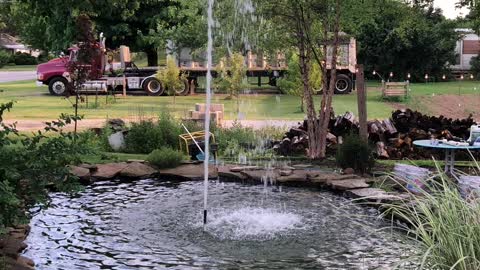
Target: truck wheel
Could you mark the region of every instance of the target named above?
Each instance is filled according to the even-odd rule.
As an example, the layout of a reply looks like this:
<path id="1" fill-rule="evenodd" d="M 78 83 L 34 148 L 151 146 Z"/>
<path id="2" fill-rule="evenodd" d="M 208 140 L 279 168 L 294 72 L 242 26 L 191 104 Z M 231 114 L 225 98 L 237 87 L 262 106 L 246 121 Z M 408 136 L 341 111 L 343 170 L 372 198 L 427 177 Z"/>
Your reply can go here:
<path id="1" fill-rule="evenodd" d="M 148 95 L 157 96 L 161 95 L 164 93 L 164 89 L 161 83 L 158 79 L 154 78 L 148 78 L 144 81 L 143 86 L 143 88 L 145 92 L 147 92 Z"/>
<path id="2" fill-rule="evenodd" d="M 65 78 L 61 77 L 55 77 L 57 78 L 53 78 L 49 83 L 49 87 L 48 88 L 51 95 L 58 96 L 62 96 L 66 94 L 67 90 L 67 86 L 68 82 Z"/>
<path id="3" fill-rule="evenodd" d="M 336 80 L 334 93 L 337 94 L 347 94 L 351 92 L 352 88 L 352 82 L 350 78 L 347 75 L 343 74 L 338 74 Z"/>
<path id="4" fill-rule="evenodd" d="M 183 96 L 185 96 L 189 94 L 189 85 L 188 80 L 184 80 L 183 83 L 183 88 L 180 89 L 176 91 L 176 95 Z"/>

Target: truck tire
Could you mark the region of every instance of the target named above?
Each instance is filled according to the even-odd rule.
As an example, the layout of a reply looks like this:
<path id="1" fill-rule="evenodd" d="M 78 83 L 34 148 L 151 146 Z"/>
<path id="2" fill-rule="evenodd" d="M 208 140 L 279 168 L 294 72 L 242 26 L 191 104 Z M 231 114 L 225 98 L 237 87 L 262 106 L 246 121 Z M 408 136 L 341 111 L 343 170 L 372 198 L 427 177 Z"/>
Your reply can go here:
<path id="1" fill-rule="evenodd" d="M 161 83 L 158 79 L 151 77 L 152 78 L 147 78 L 143 83 L 143 88 L 145 92 L 149 95 L 154 96 L 159 96 L 163 94 L 164 93 L 164 89 Z"/>
<path id="2" fill-rule="evenodd" d="M 58 96 L 62 96 L 66 94 L 67 92 L 67 88 L 68 82 L 65 78 L 61 77 L 56 77 L 52 79 L 51 79 L 48 86 L 49 91 L 51 95 Z"/>
<path id="3" fill-rule="evenodd" d="M 351 92 L 353 86 L 352 81 L 347 75 L 343 74 L 338 74 L 336 79 L 334 93 L 337 94 L 347 94 Z"/>
<path id="4" fill-rule="evenodd" d="M 190 94 L 190 92 L 188 80 L 184 80 L 183 83 L 184 87 L 183 88 L 176 91 L 176 95 L 181 96 L 185 96 Z"/>

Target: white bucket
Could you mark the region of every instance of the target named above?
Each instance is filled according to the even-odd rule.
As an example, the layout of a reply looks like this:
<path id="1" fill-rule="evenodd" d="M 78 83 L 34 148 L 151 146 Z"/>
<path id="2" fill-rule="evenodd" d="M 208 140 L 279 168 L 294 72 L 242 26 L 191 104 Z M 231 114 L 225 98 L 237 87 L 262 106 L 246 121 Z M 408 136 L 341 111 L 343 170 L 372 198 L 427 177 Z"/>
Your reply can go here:
<path id="1" fill-rule="evenodd" d="M 428 178 L 430 173 L 428 169 L 421 168 L 416 166 L 403 164 L 395 164 L 394 169 L 394 174 L 400 179 L 405 181 L 406 188 L 410 191 L 414 193 L 421 193 L 421 191 L 425 189 L 425 183 Z"/>

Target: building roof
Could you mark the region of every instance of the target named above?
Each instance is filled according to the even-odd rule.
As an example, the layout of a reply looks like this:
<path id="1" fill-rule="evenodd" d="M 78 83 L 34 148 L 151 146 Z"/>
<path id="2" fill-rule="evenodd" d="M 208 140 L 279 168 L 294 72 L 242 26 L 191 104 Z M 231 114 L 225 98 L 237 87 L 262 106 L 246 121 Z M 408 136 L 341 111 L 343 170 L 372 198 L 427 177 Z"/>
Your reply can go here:
<path id="1" fill-rule="evenodd" d="M 17 38 L 5 33 L 0 33 L 0 48 L 13 49 L 28 49 L 28 47 L 24 44 L 20 43 Z"/>

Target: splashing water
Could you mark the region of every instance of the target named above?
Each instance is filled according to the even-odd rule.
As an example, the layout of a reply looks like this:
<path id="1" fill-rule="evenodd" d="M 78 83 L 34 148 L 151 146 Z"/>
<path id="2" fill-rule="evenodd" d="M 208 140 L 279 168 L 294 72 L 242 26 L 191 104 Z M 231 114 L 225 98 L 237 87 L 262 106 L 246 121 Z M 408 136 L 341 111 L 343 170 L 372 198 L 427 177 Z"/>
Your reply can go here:
<path id="1" fill-rule="evenodd" d="M 208 232 L 222 240 L 265 240 L 272 239 L 282 234 L 289 234 L 305 228 L 300 215 L 273 208 L 246 207 L 238 209 L 219 209 L 211 212 L 211 218 L 206 228 Z"/>

